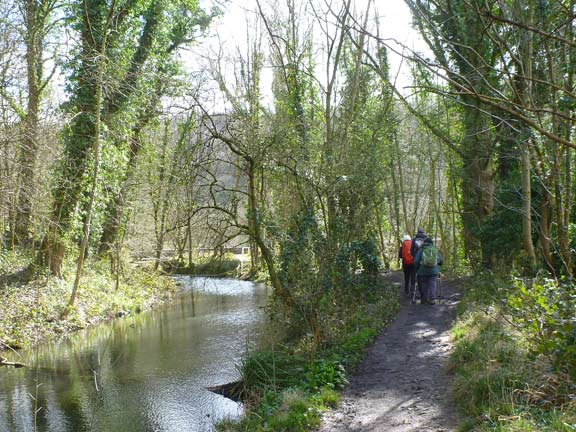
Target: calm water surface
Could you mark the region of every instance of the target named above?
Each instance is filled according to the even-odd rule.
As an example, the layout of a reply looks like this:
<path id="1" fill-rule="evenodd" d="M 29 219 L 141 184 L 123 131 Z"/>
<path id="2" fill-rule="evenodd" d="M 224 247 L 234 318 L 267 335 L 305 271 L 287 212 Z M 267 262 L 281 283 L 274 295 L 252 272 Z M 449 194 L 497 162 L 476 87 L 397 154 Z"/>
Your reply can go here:
<path id="1" fill-rule="evenodd" d="M 161 309 L 114 321 L 79 333 L 64 342 L 42 346 L 33 351 L 20 353 L 18 360 L 34 366 L 22 369 L 0 368 L 0 432 L 41 431 L 59 432 L 95 431 L 99 432 L 118 431 L 210 431 L 216 421 L 225 417 L 237 418 L 243 414 L 242 405 L 210 392 L 204 387 L 227 383 L 240 378 L 236 367 L 248 347 L 254 343 L 265 317 L 261 308 L 267 300 L 264 286 L 238 280 L 180 277 L 184 290 L 179 298 Z"/>

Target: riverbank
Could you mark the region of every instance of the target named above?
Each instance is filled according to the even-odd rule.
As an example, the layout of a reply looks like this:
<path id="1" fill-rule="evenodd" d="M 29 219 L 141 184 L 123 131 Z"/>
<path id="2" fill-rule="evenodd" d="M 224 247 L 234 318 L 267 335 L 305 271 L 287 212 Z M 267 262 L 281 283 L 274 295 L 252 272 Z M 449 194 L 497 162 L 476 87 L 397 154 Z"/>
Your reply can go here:
<path id="1" fill-rule="evenodd" d="M 65 319 L 60 318 L 68 302 L 74 281 L 75 269 L 74 263 L 70 262 L 65 265 L 62 279 L 46 274 L 39 274 L 28 280 L 24 271 L 34 257 L 17 252 L 3 253 L 0 263 L 0 273 L 2 277 L 0 288 L 0 349 L 8 350 L 5 355 L 9 357 L 9 350 L 29 347 L 39 343 L 64 337 L 76 331 L 110 319 L 151 309 L 171 299 L 177 288 L 173 280 L 152 270 L 126 265 L 117 279 L 111 276 L 108 263 L 100 262 L 92 262 L 85 268 L 77 300 Z"/>
<path id="2" fill-rule="evenodd" d="M 39 344 L 33 348 L 15 353 L 20 361 L 31 366 L 17 369 L 0 366 L 0 431 L 39 431 L 136 432 L 159 430 L 170 432 L 190 431 L 199 432 L 213 431 L 213 423 L 224 418 L 238 418 L 243 412 L 242 406 L 205 389 L 238 379 L 237 366 L 248 347 L 252 347 L 263 328 L 267 327 L 265 308 L 269 293 L 265 286 L 240 280 L 182 276 L 177 278 L 179 290 L 173 299 L 153 310 L 105 322 L 75 333 L 60 341 Z"/>
<path id="3" fill-rule="evenodd" d="M 341 391 L 347 386 L 349 374 L 357 368 L 367 349 L 386 326 L 392 321 L 398 310 L 399 288 L 387 277 L 380 277 L 358 290 L 351 289 L 343 298 L 333 299 L 339 313 L 323 315 L 322 328 L 326 343 L 321 346 L 315 345 L 310 334 L 305 334 L 281 344 L 271 342 L 256 352 L 250 353 L 242 365 L 241 370 L 244 383 L 244 399 L 247 409 L 245 417 L 239 421 L 223 421 L 216 426 L 219 431 L 273 432 L 284 431 L 311 431 L 320 425 L 322 413 L 338 404 Z"/>

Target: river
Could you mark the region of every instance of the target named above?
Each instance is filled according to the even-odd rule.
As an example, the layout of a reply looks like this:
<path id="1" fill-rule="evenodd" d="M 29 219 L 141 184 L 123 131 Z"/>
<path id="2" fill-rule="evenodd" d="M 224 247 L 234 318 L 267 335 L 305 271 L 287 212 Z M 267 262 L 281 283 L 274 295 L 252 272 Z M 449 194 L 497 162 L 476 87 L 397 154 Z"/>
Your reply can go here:
<path id="1" fill-rule="evenodd" d="M 208 391 L 206 387 L 227 383 L 239 379 L 237 367 L 247 349 L 255 343 L 264 321 L 262 306 L 266 303 L 266 289 L 261 285 L 230 279 L 216 279 L 182 276 L 177 278 L 182 286 L 182 294 L 173 301 L 159 309 L 112 321 L 77 333 L 62 342 L 42 345 L 33 350 L 22 352 L 17 360 L 33 366 L 20 369 L 0 368 L 0 432 L 38 431 L 61 432 L 135 432 L 156 431 L 160 432 L 211 431 L 215 422 L 226 417 L 237 418 L 243 414 L 243 405 Z"/>

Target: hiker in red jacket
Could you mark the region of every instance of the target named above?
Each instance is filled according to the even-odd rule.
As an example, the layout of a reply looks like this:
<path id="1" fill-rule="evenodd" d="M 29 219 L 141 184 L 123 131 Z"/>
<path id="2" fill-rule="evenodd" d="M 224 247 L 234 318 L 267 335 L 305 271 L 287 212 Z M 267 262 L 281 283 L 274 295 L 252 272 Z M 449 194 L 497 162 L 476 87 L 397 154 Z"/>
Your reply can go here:
<path id="1" fill-rule="evenodd" d="M 415 291 L 416 276 L 416 270 L 414 264 L 414 257 L 411 253 L 412 243 L 410 236 L 406 235 L 402 239 L 403 241 L 399 251 L 399 257 L 402 261 L 402 267 L 404 274 L 404 279 L 405 283 L 404 287 L 404 291 L 407 295 Z"/>

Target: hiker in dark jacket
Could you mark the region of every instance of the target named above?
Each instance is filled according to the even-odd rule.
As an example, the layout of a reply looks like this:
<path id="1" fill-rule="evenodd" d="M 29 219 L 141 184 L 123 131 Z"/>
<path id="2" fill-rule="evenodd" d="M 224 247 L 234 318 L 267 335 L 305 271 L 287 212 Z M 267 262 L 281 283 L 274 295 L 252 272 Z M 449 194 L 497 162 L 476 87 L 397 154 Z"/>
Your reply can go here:
<path id="1" fill-rule="evenodd" d="M 428 237 L 423 228 L 419 226 L 417 232 L 416 236 L 412 239 L 411 254 L 415 257 L 421 248 L 423 244 L 424 240 L 426 240 Z"/>
<path id="2" fill-rule="evenodd" d="M 437 279 L 440 273 L 440 267 L 443 263 L 443 256 L 430 238 L 426 238 L 422 247 L 415 257 L 414 262 L 416 268 L 419 281 L 419 287 L 421 298 L 421 304 L 435 304 L 434 300 L 436 293 L 436 289 Z"/>
<path id="3" fill-rule="evenodd" d="M 416 236 L 412 240 L 411 250 L 410 251 L 413 257 L 415 257 L 422 247 L 425 241 L 428 237 L 423 228 L 422 227 L 418 227 Z M 420 280 L 420 276 L 416 275 L 416 281 L 418 285 L 418 292 L 422 292 Z M 416 272 L 416 267 L 415 270 Z"/>
<path id="4" fill-rule="evenodd" d="M 411 253 L 412 240 L 409 235 L 405 235 L 402 240 L 402 244 L 399 250 L 399 257 L 402 261 L 402 267 L 404 274 L 404 290 L 406 294 L 410 294 L 415 290 L 416 278 L 416 270 L 414 264 L 414 257 Z"/>

